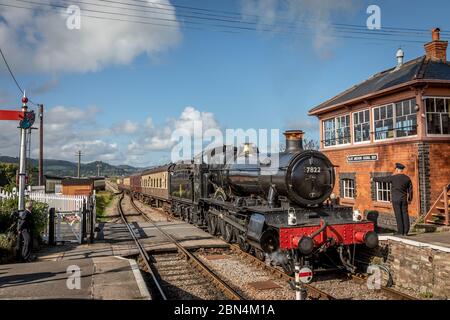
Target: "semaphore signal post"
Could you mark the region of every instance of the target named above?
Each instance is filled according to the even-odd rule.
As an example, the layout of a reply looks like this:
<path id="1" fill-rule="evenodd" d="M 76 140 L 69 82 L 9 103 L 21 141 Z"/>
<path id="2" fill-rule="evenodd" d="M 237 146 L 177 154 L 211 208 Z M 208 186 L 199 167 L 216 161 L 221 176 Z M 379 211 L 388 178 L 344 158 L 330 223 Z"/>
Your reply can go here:
<path id="1" fill-rule="evenodd" d="M 21 131 L 20 147 L 19 170 L 19 186 L 18 211 L 25 211 L 25 195 L 26 173 L 26 152 L 27 144 L 26 146 L 27 131 L 31 128 L 34 123 L 35 117 L 34 111 L 28 112 L 28 106 L 27 108 L 28 99 L 24 93 L 22 100 L 22 111 L 8 110 L 0 110 L 0 120 L 20 120 L 19 127 Z"/>

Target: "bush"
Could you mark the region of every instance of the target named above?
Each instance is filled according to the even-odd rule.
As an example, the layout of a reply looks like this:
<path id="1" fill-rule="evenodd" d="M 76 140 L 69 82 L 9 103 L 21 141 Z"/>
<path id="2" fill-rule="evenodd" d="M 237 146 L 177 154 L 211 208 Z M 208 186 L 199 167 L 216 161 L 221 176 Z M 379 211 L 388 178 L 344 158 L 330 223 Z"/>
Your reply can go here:
<path id="1" fill-rule="evenodd" d="M 0 201 L 0 233 L 4 233 L 15 232 L 17 223 L 17 214 L 18 198 L 3 200 Z M 41 234 L 45 229 L 47 224 L 48 214 L 48 205 L 44 203 L 34 202 L 32 213 L 32 220 L 33 230 L 32 228 L 33 235 L 37 236 Z"/>
<path id="2" fill-rule="evenodd" d="M 96 194 L 96 209 L 97 219 L 101 219 L 104 218 L 105 214 L 105 210 L 113 199 L 113 194 L 109 192 L 105 191 L 101 191 Z"/>

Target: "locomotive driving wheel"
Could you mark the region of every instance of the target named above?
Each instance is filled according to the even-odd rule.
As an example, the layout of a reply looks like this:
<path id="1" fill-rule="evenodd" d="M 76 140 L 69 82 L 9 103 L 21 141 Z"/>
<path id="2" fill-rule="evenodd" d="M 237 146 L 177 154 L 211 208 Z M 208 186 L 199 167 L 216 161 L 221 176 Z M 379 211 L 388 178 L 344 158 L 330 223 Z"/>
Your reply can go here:
<path id="1" fill-rule="evenodd" d="M 216 235 L 217 233 L 217 217 L 215 215 L 209 214 L 208 217 L 208 232 L 212 235 Z"/>
<path id="2" fill-rule="evenodd" d="M 251 247 L 246 241 L 244 235 L 238 235 L 237 237 L 237 241 L 239 246 L 242 251 L 248 253 L 250 251 Z"/>
<path id="3" fill-rule="evenodd" d="M 234 232 L 233 227 L 231 224 L 224 222 L 223 221 L 224 228 L 223 226 L 222 237 L 227 243 L 231 243 L 233 240 L 234 236 Z"/>
<path id="4" fill-rule="evenodd" d="M 255 248 L 254 250 L 255 254 L 255 256 L 258 260 L 262 261 L 265 261 L 265 253 L 261 250 Z"/>

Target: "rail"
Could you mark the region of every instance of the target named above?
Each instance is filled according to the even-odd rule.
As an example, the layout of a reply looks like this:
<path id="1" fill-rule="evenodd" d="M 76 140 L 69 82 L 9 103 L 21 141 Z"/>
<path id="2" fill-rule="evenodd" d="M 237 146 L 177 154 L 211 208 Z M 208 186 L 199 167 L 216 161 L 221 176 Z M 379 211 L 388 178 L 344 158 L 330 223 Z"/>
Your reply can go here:
<path id="1" fill-rule="evenodd" d="M 130 197 L 133 208 L 138 212 L 160 232 L 170 240 L 177 248 L 180 254 L 184 255 L 190 265 L 198 270 L 205 276 L 209 278 L 229 299 L 234 300 L 245 300 L 242 296 L 227 284 L 194 255 L 185 248 L 173 237 L 161 228 L 139 208 L 135 204 L 132 197 Z"/>
<path id="2" fill-rule="evenodd" d="M 119 214 L 136 245 L 138 249 L 139 253 L 142 258 L 147 268 L 147 270 L 151 277 L 158 291 L 158 293 L 163 300 L 167 300 L 167 297 L 155 274 L 152 267 L 150 257 L 141 243 L 134 233 L 128 222 L 125 214 L 122 209 L 122 202 L 125 194 L 122 194 L 118 202 L 117 206 Z"/>

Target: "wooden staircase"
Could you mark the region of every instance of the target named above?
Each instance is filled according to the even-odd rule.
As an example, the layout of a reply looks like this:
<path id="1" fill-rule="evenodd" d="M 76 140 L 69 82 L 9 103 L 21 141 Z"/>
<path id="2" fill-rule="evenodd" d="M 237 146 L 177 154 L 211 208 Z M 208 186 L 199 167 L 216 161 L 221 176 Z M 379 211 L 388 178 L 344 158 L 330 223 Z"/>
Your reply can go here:
<path id="1" fill-rule="evenodd" d="M 450 215 L 449 217 L 450 209 L 450 184 L 443 188 L 443 191 L 436 201 L 425 216 L 424 221 L 425 223 L 432 224 L 450 226 Z"/>

